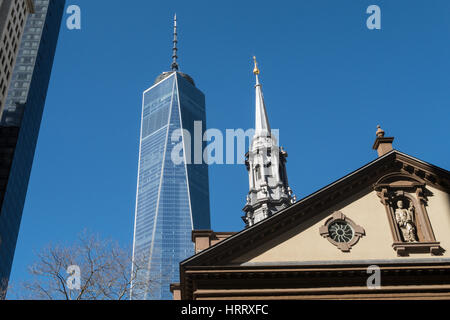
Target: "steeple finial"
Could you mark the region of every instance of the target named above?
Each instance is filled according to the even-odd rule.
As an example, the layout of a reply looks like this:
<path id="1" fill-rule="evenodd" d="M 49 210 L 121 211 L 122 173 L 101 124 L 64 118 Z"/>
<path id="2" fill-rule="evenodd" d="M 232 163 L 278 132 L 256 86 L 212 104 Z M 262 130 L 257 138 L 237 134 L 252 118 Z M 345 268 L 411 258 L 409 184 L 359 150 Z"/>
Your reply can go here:
<path id="1" fill-rule="evenodd" d="M 174 20 L 174 30 L 173 49 L 173 53 L 172 57 L 173 61 L 171 67 L 172 71 L 177 71 L 179 70 L 179 66 L 177 62 L 178 55 L 177 54 L 178 50 L 177 45 L 178 42 L 177 37 L 177 18 L 175 13 Z"/>
<path id="2" fill-rule="evenodd" d="M 256 62 L 256 58 L 255 56 L 253 57 L 255 66 L 253 72 L 255 75 L 259 75 L 260 73 L 260 69 L 259 71 L 257 60 Z"/>

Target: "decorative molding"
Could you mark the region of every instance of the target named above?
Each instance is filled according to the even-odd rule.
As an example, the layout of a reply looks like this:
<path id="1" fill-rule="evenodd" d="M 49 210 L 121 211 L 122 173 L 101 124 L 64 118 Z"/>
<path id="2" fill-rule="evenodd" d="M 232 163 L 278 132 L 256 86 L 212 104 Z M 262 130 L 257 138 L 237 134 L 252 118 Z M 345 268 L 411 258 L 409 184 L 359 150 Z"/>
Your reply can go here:
<path id="1" fill-rule="evenodd" d="M 443 250 L 440 246 L 440 242 L 427 242 L 407 243 L 403 242 L 397 243 L 394 242 L 392 246 L 399 256 L 407 256 L 411 253 L 431 253 L 431 255 L 442 255 Z"/>
<path id="2" fill-rule="evenodd" d="M 361 237 L 365 235 L 365 231 L 363 227 L 359 226 L 341 212 L 336 210 L 330 218 L 326 221 L 324 226 L 320 227 L 319 231 L 320 235 L 327 239 L 330 243 L 334 245 L 343 252 L 350 252 L 351 248 L 358 242 Z M 330 227 L 333 223 L 343 221 L 344 222 L 351 226 L 353 233 L 351 241 L 346 242 L 338 242 L 333 239 L 330 234 Z"/>
<path id="3" fill-rule="evenodd" d="M 323 298 L 322 294 L 326 294 L 328 298 L 343 299 L 347 294 L 350 299 L 375 293 L 386 294 L 377 298 L 398 297 L 411 298 L 411 293 L 416 292 L 418 297 L 424 298 L 432 292 L 444 294 L 448 299 L 450 295 L 450 264 L 446 262 L 418 262 L 413 264 L 405 263 L 382 263 L 378 264 L 383 275 L 382 286 L 380 290 L 372 290 L 367 287 L 367 270 L 368 264 L 354 264 L 350 266 L 346 264 L 296 266 L 265 266 L 257 267 L 231 266 L 201 267 L 181 269 L 181 299 L 186 300 L 194 300 L 204 298 L 215 299 L 219 298 L 236 299 L 267 297 L 283 299 L 301 295 L 308 299 Z M 416 283 L 419 276 L 421 280 L 420 284 Z M 179 284 L 175 284 L 172 288 L 177 289 Z M 378 296 L 366 296 L 366 298 L 375 298 Z"/>
<path id="4" fill-rule="evenodd" d="M 408 256 L 413 253 L 429 253 L 432 255 L 441 255 L 445 251 L 436 240 L 429 218 L 427 210 L 428 197 L 433 195 L 426 187 L 426 182 L 417 175 L 402 172 L 387 174 L 381 178 L 374 184 L 374 188 L 381 202 L 385 207 L 393 240 L 392 246 L 399 256 Z M 402 222 L 398 214 L 412 215 Z M 405 229 L 412 230 L 413 237 L 405 235 Z M 420 173 L 413 169 L 413 171 L 425 177 Z"/>

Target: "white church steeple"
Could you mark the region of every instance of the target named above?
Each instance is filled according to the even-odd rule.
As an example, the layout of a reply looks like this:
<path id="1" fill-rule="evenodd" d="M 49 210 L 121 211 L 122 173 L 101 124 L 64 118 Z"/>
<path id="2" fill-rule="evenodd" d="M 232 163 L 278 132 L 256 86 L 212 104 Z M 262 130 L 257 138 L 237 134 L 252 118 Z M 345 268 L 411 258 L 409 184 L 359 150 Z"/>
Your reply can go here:
<path id="1" fill-rule="evenodd" d="M 296 201 L 288 184 L 286 169 L 286 162 L 287 154 L 283 149 L 279 147 L 275 137 L 272 135 L 268 119 L 267 112 L 262 91 L 262 86 L 259 81 L 260 70 L 254 57 L 255 67 L 253 72 L 256 76 L 255 133 L 250 146 L 250 149 L 246 156 L 246 164 L 249 175 L 249 184 L 250 188 L 247 198 L 247 202 L 243 210 L 246 213 L 243 219 L 247 227 L 251 226 L 269 217 L 278 211 L 289 206 Z"/>
<path id="2" fill-rule="evenodd" d="M 256 105 L 255 122 L 255 135 L 267 136 L 269 134 L 270 136 L 270 127 L 269 123 L 263 95 L 262 90 L 262 86 L 259 81 L 259 76 L 260 72 L 255 58 L 254 56 L 254 60 L 255 66 L 254 71 L 253 71 L 256 77 L 256 86 L 255 84 L 256 92 L 256 100 L 255 107 Z"/>

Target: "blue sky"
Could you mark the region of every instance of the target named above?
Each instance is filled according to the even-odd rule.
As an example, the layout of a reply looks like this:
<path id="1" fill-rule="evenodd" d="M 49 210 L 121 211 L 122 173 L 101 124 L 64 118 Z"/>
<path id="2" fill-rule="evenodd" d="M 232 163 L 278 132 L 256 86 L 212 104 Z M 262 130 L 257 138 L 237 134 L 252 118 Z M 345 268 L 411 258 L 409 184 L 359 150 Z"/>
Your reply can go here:
<path id="1" fill-rule="evenodd" d="M 207 127 L 221 129 L 252 128 L 254 120 L 254 77 L 252 73 L 252 56 L 257 55 L 261 70 L 261 80 L 272 128 L 280 128 L 281 145 L 289 152 L 288 165 L 289 181 L 298 198 L 302 198 L 376 158 L 376 152 L 372 150 L 377 124 L 381 124 L 388 136 L 395 136 L 394 148 L 446 169 L 450 167 L 449 129 L 450 109 L 450 2 L 446 0 L 422 1 L 336 0 L 268 1 L 177 1 L 67 0 L 67 5 L 80 5 L 82 14 L 82 31 L 69 31 L 63 23 L 32 173 L 11 278 L 12 283 L 26 279 L 26 267 L 33 262 L 35 252 L 51 242 L 72 242 L 84 228 L 118 240 L 124 247 L 132 244 L 137 173 L 142 92 L 149 87 L 160 73 L 169 69 L 171 58 L 172 16 L 177 12 L 179 27 L 179 61 L 182 71 L 191 75 L 207 98 Z M 218 165 L 210 167 L 210 190 L 213 229 L 219 231 L 238 231 L 243 228 L 242 209 L 248 189 L 247 173 L 244 165 Z M 373 4 L 379 5 L 382 13 L 382 29 L 370 31 L 366 28 L 367 7 Z"/>

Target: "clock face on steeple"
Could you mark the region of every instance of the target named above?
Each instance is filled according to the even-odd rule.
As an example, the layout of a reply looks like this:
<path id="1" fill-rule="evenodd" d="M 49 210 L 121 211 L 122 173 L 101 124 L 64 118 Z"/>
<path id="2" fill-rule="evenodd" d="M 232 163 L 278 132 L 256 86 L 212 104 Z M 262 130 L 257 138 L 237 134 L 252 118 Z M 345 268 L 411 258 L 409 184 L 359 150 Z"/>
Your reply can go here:
<path id="1" fill-rule="evenodd" d="M 350 242 L 353 238 L 354 237 L 354 233 L 353 229 L 347 222 L 340 220 L 333 222 L 329 227 L 329 234 L 332 240 L 339 243 L 346 243 Z"/>

